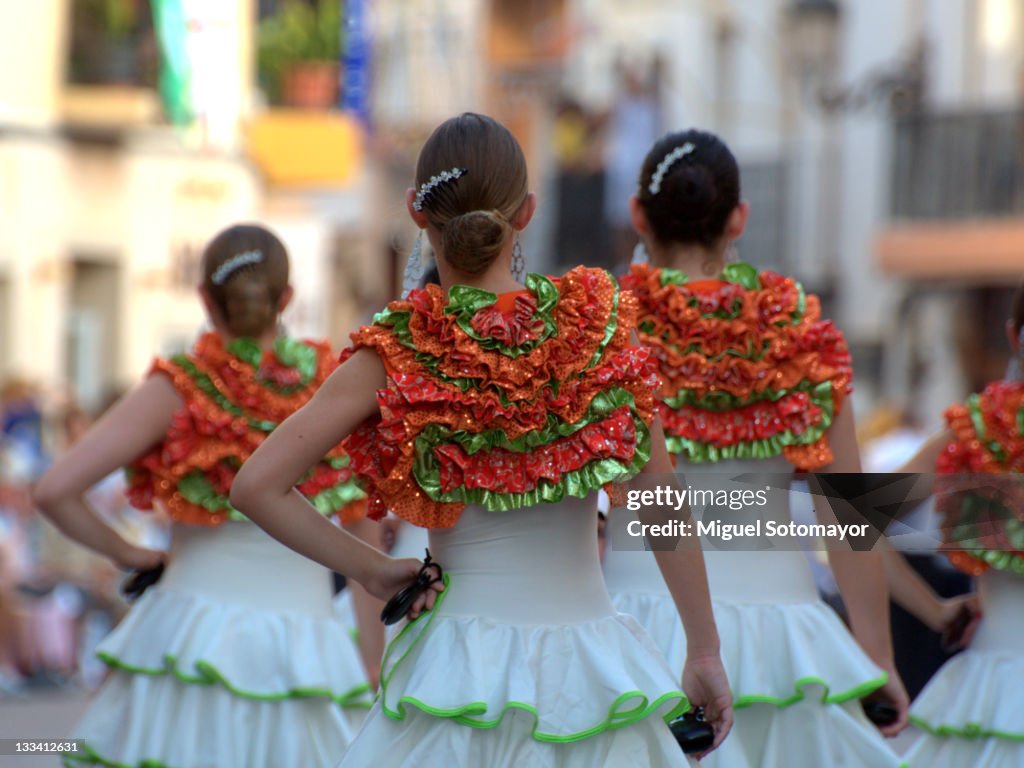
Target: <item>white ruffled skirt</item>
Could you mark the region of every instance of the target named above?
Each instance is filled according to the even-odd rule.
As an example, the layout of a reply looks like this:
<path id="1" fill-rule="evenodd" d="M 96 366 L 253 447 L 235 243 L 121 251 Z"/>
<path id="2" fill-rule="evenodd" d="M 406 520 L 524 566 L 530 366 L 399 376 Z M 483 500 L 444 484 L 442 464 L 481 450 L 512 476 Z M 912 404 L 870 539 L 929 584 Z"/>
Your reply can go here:
<path id="1" fill-rule="evenodd" d="M 899 758 L 864 714 L 859 699 L 885 684 L 886 674 L 869 660 L 833 610 L 819 598 L 811 570 L 802 551 L 704 551 L 723 662 L 733 691 L 735 720 L 733 730 L 720 747 L 700 763 L 710 768 L 821 768 L 835 766 L 882 768 L 901 766 Z M 652 553 L 643 549 L 639 539 L 636 551 L 614 546 L 625 541 L 622 531 L 631 513 L 621 508 L 612 511 L 604 565 L 605 577 L 614 608 L 636 618 L 654 640 L 676 675 L 681 674 L 686 654 L 686 638 L 677 611 Z M 715 473 L 789 472 L 786 462 L 721 462 Z M 694 484 L 709 485 L 714 477 L 702 475 Z M 775 512 L 788 515 L 786 508 Z"/>
<path id="2" fill-rule="evenodd" d="M 615 613 L 602 583 L 596 549 L 594 503 L 577 500 L 496 514 L 469 506 L 453 529 L 430 531 L 430 550 L 445 570 L 449 585 L 434 610 L 403 628 L 385 653 L 380 697 L 340 765 L 344 768 L 434 765 L 549 768 L 660 767 L 688 765 L 664 722 L 687 707 L 684 695 L 651 640 L 632 618 Z"/>
<path id="3" fill-rule="evenodd" d="M 950 659 L 936 674 L 914 702 L 911 711 L 911 720 L 924 733 L 907 754 L 909 768 L 1024 768 L 1024 578 L 1001 572 L 987 572 L 978 579 L 984 615 L 982 623 L 970 648 Z"/>
<path id="4" fill-rule="evenodd" d="M 100 646 L 98 654 L 113 671 L 73 734 L 87 742 L 86 761 L 101 765 L 180 768 L 277 768 L 284 766 L 334 766 L 353 736 L 343 708 L 369 706 L 369 689 L 359 656 L 345 625 L 333 616 L 329 574 L 320 566 L 283 547 L 254 525 L 231 521 L 217 528 L 176 526 L 166 572 L 159 584 L 146 592 L 115 631 Z"/>

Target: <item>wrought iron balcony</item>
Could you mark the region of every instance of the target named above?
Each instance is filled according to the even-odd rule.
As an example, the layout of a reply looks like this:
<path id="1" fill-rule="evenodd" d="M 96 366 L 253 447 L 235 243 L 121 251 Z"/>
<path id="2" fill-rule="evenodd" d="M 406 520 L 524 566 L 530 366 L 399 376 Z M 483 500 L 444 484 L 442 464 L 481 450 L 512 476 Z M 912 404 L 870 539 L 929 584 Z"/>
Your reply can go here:
<path id="1" fill-rule="evenodd" d="M 942 220 L 1003 218 L 1024 213 L 1024 109 L 996 111 L 966 111 L 935 113 L 924 112 L 897 118 L 894 125 L 891 216 L 897 220 Z"/>

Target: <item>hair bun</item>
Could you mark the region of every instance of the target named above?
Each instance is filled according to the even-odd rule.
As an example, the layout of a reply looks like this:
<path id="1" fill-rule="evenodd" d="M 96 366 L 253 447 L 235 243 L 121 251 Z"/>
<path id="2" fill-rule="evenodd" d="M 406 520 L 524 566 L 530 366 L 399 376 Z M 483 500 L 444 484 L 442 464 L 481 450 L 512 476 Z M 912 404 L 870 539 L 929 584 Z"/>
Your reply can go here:
<path id="1" fill-rule="evenodd" d="M 288 286 L 289 264 L 285 247 L 273 233 L 259 225 L 239 224 L 222 231 L 206 247 L 203 258 L 204 285 L 231 334 L 241 337 L 258 337 L 275 327 L 281 298 Z"/>
<path id="2" fill-rule="evenodd" d="M 651 149 L 644 161 L 637 198 L 642 206 L 654 237 L 662 243 L 698 244 L 707 248 L 713 248 L 720 244 L 730 215 L 740 202 L 739 168 L 729 148 L 716 136 L 707 132 L 691 129 L 686 131 L 670 134 L 657 142 Z"/>
<path id="3" fill-rule="evenodd" d="M 454 217 L 445 223 L 442 230 L 442 246 L 445 257 L 456 269 L 468 274 L 478 274 L 488 267 L 499 254 L 507 241 L 512 229 L 511 225 L 500 212 L 488 210 L 474 210 Z"/>

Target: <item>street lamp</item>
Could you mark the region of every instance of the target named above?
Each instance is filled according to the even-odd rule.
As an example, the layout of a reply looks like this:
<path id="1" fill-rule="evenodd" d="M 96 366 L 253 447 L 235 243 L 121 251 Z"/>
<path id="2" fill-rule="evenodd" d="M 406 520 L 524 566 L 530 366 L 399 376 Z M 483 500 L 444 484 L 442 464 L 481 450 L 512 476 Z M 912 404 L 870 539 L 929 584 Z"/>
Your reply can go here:
<path id="1" fill-rule="evenodd" d="M 841 8 L 837 0 L 793 0 L 786 12 L 785 20 L 789 54 L 792 59 L 804 95 L 816 97 L 823 87 L 829 87 L 835 82 L 838 70 L 841 15 Z"/>
<path id="2" fill-rule="evenodd" d="M 856 82 L 845 84 L 838 83 L 841 37 L 842 9 L 838 0 L 793 0 L 787 9 L 786 18 L 789 53 L 799 80 L 803 97 L 827 114 L 862 111 L 877 104 L 887 108 L 892 115 L 903 115 L 920 111 L 923 107 L 926 84 L 927 43 L 923 36 L 918 37 L 905 54 L 868 72 Z"/>

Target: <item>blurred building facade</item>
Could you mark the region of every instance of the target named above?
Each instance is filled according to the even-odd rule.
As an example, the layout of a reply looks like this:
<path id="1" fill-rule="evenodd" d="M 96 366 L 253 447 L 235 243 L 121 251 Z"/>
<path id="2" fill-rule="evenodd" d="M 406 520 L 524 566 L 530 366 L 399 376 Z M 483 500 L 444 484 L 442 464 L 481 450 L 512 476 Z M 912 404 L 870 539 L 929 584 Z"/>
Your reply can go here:
<path id="1" fill-rule="evenodd" d="M 666 128 L 707 127 L 723 136 L 737 154 L 752 211 L 747 233 L 739 244 L 741 258 L 794 274 L 823 297 L 823 305 L 846 332 L 854 352 L 860 411 L 881 401 L 912 410 L 920 420 L 935 425 L 946 405 L 980 383 L 1001 375 L 1007 352 L 1002 332 L 1012 286 L 1024 275 L 1024 88 L 1024 6 L 1016 0 L 681 0 L 677 2 L 601 0 L 572 0 L 573 44 L 565 72 L 567 87 L 598 106 L 613 101 L 616 60 L 662 60 L 661 84 Z"/>
<path id="2" fill-rule="evenodd" d="M 260 221 L 280 234 L 292 256 L 296 300 L 284 318 L 291 333 L 342 338 L 358 317 L 356 291 L 374 278 L 357 222 L 364 216 L 360 191 L 363 180 L 358 129 L 339 113 L 268 109 L 259 102 L 254 51 L 258 6 L 253 0 L 225 0 L 215 3 L 182 2 L 190 36 L 184 49 L 198 70 L 191 92 L 194 117 L 188 125 L 171 125 L 162 107 L 155 74 L 146 64 L 157 60 L 151 4 L 128 2 L 123 8 L 140 15 L 124 37 L 82 40 L 82 13 L 90 9 L 78 0 L 49 0 L 45 3 L 4 3 L 0 11 L 0 42 L 4 65 L 0 74 L 0 376 L 17 374 L 51 390 L 70 389 L 87 407 L 97 406 L 110 391 L 139 379 L 154 356 L 187 348 L 205 323 L 197 293 L 200 254 L 206 241 L 222 227 L 242 221 Z"/>
<path id="3" fill-rule="evenodd" d="M 752 214 L 740 257 L 793 274 L 819 294 L 854 346 L 859 410 L 881 400 L 913 407 L 933 423 L 945 405 L 1002 365 L 999 316 L 1024 262 L 1024 134 L 1021 103 L 1024 8 L 1018 0 L 382 0 L 360 4 L 367 10 L 371 73 L 368 132 L 337 110 L 284 109 L 263 104 L 255 70 L 256 22 L 281 7 L 280 0 L 181 0 L 210 30 L 198 54 L 228 62 L 203 86 L 201 118 L 185 129 L 165 124 L 152 76 L 153 51 L 137 50 L 133 76 L 146 82 L 75 82 L 68 70 L 83 69 L 80 35 L 71 23 L 77 0 L 4 4 L 0 12 L 0 337 L 0 373 L 20 372 L 50 384 L 69 381 L 86 395 L 138 377 L 153 354 L 186 345 L 203 321 L 193 290 L 199 249 L 216 229 L 238 219 L 259 219 L 281 233 L 293 255 L 298 301 L 287 319 L 291 330 L 343 340 L 366 308 L 393 297 L 414 232 L 403 204 L 419 145 L 436 122 L 466 109 L 488 112 L 507 123 L 523 142 L 542 205 L 523 242 L 530 270 L 553 267 L 554 130 L 559 99 L 567 93 L 596 113 L 614 113 L 625 68 L 655 71 L 660 127 L 707 127 L 723 136 L 737 153 Z M 121 44 L 107 46 L 105 67 L 125 67 Z"/>

